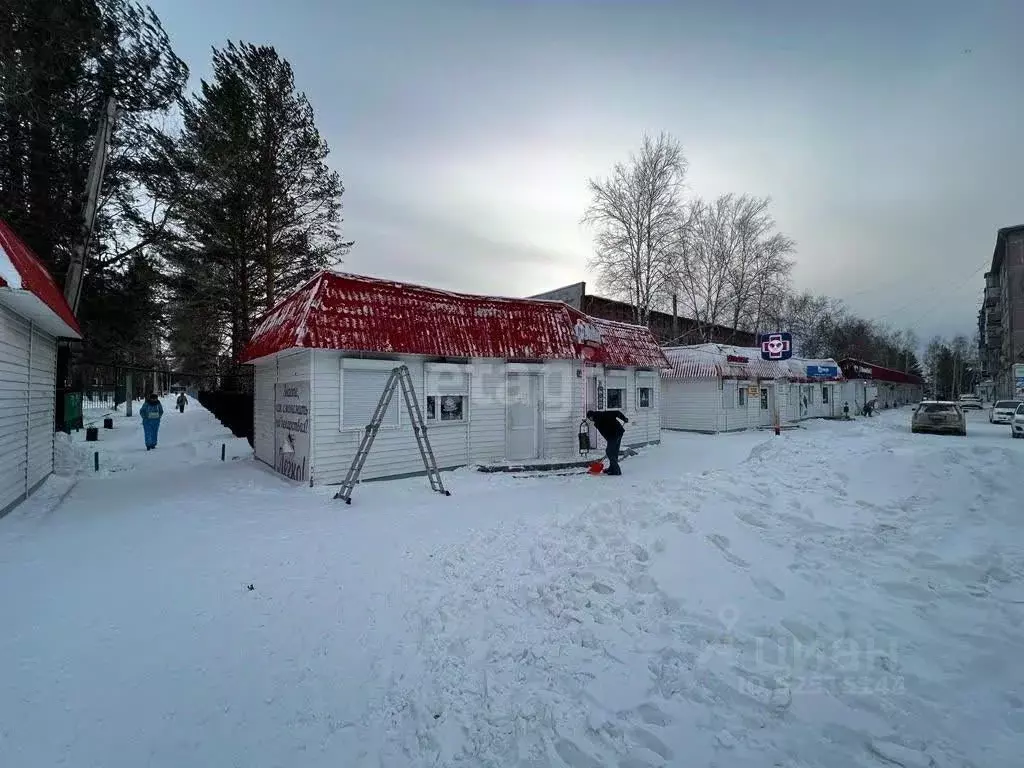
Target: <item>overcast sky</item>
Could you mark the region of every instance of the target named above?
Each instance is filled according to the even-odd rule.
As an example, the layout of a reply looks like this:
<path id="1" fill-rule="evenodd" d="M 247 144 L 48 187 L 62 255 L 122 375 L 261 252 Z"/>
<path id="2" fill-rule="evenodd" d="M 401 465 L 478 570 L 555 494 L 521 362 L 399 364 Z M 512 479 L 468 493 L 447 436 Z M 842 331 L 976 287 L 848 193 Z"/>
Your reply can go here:
<path id="1" fill-rule="evenodd" d="M 929 334 L 973 333 L 985 268 L 999 227 L 1024 223 L 1023 0 L 806 0 L 717 0 L 713 3 L 660 0 L 366 0 L 151 0 L 178 52 L 193 70 L 193 86 L 209 72 L 210 49 L 230 39 L 272 45 L 293 64 L 299 87 L 309 95 L 345 186 L 345 233 L 357 243 L 344 266 L 349 271 L 474 292 L 524 296 L 586 279 L 591 234 L 578 222 L 587 203 L 586 179 L 605 174 L 639 145 L 642 133 L 667 130 L 680 139 L 690 162 L 691 193 L 708 197 L 730 191 L 772 196 L 779 227 L 797 241 L 796 287 L 841 298 L 860 314 Z"/>

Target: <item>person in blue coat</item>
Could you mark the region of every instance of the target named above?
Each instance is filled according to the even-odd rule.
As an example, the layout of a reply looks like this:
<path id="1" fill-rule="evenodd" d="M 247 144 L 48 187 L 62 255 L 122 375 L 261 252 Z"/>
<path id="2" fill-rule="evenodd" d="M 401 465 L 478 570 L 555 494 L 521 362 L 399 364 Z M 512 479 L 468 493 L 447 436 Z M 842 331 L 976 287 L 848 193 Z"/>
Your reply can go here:
<path id="1" fill-rule="evenodd" d="M 158 434 L 161 419 L 163 415 L 163 410 L 161 402 L 156 394 L 152 393 L 147 398 L 143 406 L 139 409 L 139 413 L 142 419 L 144 432 L 145 442 L 147 451 L 157 448 Z"/>

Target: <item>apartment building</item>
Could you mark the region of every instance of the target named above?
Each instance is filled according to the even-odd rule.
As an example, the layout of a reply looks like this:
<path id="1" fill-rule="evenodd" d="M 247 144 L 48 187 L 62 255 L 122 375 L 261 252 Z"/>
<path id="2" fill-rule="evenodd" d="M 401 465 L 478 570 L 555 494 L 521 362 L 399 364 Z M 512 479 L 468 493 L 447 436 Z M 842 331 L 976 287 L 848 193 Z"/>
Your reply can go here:
<path id="1" fill-rule="evenodd" d="M 979 314 L 979 341 L 983 375 L 992 380 L 995 398 L 1006 398 L 1024 395 L 1024 225 L 1001 228 L 998 232 L 990 270 L 985 275 L 985 285 L 982 310 Z"/>

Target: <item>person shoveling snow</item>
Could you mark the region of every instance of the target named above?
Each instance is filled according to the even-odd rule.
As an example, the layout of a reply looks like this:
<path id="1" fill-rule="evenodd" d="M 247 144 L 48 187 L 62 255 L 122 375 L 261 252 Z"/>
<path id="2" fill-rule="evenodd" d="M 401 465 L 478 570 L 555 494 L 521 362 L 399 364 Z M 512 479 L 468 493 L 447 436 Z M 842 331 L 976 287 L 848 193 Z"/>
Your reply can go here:
<path id="1" fill-rule="evenodd" d="M 609 464 L 603 473 L 611 475 L 621 475 L 618 459 L 621 440 L 624 433 L 624 427 L 618 422 L 628 423 L 629 419 L 619 410 L 609 410 L 599 411 L 589 410 L 586 415 L 607 443 L 606 454 Z"/>

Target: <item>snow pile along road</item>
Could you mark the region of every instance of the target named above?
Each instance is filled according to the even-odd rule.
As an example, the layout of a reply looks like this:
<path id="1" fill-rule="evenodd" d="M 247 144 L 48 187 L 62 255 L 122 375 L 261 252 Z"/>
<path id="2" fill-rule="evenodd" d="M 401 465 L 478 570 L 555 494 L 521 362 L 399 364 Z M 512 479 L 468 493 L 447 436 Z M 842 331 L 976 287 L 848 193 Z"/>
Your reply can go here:
<path id="1" fill-rule="evenodd" d="M 429 495 L 424 479 L 361 485 L 351 508 L 332 502 L 327 492 L 295 488 L 250 461 L 198 464 L 84 480 L 58 508 L 45 513 L 29 504 L 0 525 L 0 580 L 19 586 L 0 595 L 7 626 L 0 647 L 11 671 L 0 698 L 0 763 L 9 764 L 397 766 L 891 766 L 1009 766 L 1019 759 L 1024 717 L 1021 623 L 1024 618 L 1024 557 L 1020 518 L 1024 454 L 1004 430 L 972 422 L 968 439 L 909 435 L 907 410 L 853 423 L 814 423 L 779 437 L 759 433 L 713 437 L 666 435 L 664 444 L 624 463 L 624 477 L 523 479 L 462 471 L 446 476 L 454 496 Z"/>

